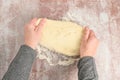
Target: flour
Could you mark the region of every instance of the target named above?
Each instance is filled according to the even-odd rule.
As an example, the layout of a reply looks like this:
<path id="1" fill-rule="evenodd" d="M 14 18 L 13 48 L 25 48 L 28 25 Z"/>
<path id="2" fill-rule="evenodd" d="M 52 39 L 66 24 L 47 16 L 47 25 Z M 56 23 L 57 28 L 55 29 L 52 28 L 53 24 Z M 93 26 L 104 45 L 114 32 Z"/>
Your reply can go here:
<path id="1" fill-rule="evenodd" d="M 69 57 L 54 51 L 52 51 L 40 45 L 39 44 L 37 48 L 38 54 L 37 58 L 38 57 L 40 59 L 46 59 L 50 65 L 59 65 L 57 64 L 62 65 L 66 66 L 69 65 L 73 63 L 80 58 L 78 57 Z"/>

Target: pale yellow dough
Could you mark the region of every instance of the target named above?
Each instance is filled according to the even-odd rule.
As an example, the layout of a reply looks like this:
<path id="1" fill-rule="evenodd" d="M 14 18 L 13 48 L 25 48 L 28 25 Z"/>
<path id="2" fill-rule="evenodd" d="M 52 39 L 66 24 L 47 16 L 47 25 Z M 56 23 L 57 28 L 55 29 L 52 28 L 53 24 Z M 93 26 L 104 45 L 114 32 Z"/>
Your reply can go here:
<path id="1" fill-rule="evenodd" d="M 47 48 L 51 50 L 53 50 L 62 54 L 69 56 L 74 56 L 79 55 L 80 48 L 80 44 L 83 30 L 83 28 L 79 25 L 75 23 L 67 21 L 61 21 L 51 20 L 47 19 L 45 24 L 41 31 L 41 33 L 40 38 L 41 36 L 40 44 Z M 38 25 L 41 19 L 39 19 L 36 24 L 37 25 Z"/>

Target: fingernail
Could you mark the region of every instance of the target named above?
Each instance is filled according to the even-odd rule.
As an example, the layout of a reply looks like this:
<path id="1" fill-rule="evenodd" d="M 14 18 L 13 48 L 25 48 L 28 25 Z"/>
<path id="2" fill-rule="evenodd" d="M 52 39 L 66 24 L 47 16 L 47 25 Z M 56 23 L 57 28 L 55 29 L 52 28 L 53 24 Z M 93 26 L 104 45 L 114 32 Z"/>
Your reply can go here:
<path id="1" fill-rule="evenodd" d="M 46 22 L 46 18 L 43 18 L 43 21 Z"/>
<path id="2" fill-rule="evenodd" d="M 46 21 L 45 20 L 43 17 L 41 20 L 42 23 Z"/>

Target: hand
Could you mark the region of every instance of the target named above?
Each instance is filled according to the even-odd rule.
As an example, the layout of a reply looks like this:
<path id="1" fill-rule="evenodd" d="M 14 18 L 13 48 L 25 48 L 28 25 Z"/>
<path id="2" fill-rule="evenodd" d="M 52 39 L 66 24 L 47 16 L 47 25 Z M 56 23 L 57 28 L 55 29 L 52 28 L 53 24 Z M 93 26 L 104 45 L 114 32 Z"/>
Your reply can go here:
<path id="1" fill-rule="evenodd" d="M 90 56 L 94 57 L 94 56 L 96 53 L 97 48 L 99 43 L 99 41 L 96 37 L 94 32 L 87 27 L 85 27 L 84 30 L 83 36 L 81 41 L 80 50 L 80 56 L 81 58 L 86 56 Z"/>
<path id="2" fill-rule="evenodd" d="M 24 42 L 25 40 L 25 45 L 26 45 L 34 49 L 36 48 L 37 44 L 38 44 L 40 39 L 41 29 L 44 25 L 45 23 L 45 19 L 42 19 L 38 25 L 38 27 L 36 24 L 38 19 L 36 18 L 34 19 L 28 23 L 25 27 L 24 32 L 24 40 L 25 38 Z"/>

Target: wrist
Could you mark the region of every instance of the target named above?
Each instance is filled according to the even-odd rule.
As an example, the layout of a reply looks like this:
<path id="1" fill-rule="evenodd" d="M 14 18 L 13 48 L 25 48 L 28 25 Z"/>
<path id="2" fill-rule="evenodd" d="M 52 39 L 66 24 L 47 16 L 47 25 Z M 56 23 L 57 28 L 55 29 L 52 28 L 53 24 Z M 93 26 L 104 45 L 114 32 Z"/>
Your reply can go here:
<path id="1" fill-rule="evenodd" d="M 80 58 L 87 57 L 87 56 L 92 57 L 94 57 L 94 55 L 88 54 L 83 54 L 85 55 L 80 55 Z"/>
<path id="2" fill-rule="evenodd" d="M 23 43 L 26 45 L 30 47 L 35 50 L 36 49 L 36 45 L 29 43 Z"/>

